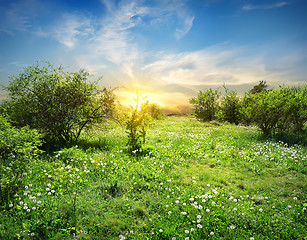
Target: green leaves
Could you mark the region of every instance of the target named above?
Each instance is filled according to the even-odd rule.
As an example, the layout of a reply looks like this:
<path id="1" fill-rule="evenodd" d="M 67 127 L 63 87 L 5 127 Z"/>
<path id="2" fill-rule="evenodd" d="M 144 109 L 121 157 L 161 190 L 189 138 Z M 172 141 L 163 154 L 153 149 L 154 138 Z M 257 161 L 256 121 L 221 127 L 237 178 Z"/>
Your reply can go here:
<path id="1" fill-rule="evenodd" d="M 44 134 L 47 140 L 65 142 L 76 141 L 80 135 L 81 131 L 87 126 L 101 122 L 114 111 L 115 97 L 112 89 L 106 89 L 100 90 L 96 83 L 87 82 L 89 73 L 82 69 L 77 72 L 65 72 L 61 66 L 56 68 L 47 62 L 43 62 L 26 68 L 18 75 L 12 77 L 9 86 L 5 88 L 9 92 L 10 100 L 4 103 L 3 107 L 10 119 L 15 125 L 20 126 L 28 125 L 33 128 L 37 129 Z"/>

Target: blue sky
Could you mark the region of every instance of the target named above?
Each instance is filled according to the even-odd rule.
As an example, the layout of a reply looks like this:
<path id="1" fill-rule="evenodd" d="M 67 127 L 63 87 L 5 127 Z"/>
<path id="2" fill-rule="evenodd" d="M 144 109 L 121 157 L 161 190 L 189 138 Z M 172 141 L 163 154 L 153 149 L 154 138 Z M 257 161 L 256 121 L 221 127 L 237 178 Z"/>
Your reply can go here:
<path id="1" fill-rule="evenodd" d="M 199 90 L 204 90 L 210 87 L 216 88 L 225 84 L 230 88 L 245 92 L 261 80 L 266 80 L 269 86 L 276 87 L 281 84 L 291 85 L 306 84 L 307 76 L 307 4 L 306 0 L 169 0 L 85 0 L 0 0 L 0 84 L 8 84 L 8 76 L 16 74 L 20 68 L 34 64 L 39 60 L 48 60 L 56 66 L 61 65 L 67 66 L 67 70 L 75 71 L 85 67 L 95 78 L 103 76 L 102 85 L 120 87 L 118 94 L 122 99 L 127 98 L 137 90 L 149 96 L 154 101 L 166 106 L 187 105 L 189 98 L 195 96 Z"/>

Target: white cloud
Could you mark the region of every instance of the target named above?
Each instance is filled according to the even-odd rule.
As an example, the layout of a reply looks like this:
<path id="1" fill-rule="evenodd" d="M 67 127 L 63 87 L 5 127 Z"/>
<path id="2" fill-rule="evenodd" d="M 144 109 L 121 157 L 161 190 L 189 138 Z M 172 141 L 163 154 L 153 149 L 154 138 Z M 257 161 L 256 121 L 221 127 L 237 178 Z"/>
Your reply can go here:
<path id="1" fill-rule="evenodd" d="M 253 10 L 261 9 L 265 10 L 268 9 L 279 8 L 289 4 L 289 2 L 286 2 L 282 1 L 284 2 L 280 2 L 273 4 L 257 5 L 248 4 L 250 5 L 244 5 L 242 8 L 242 10 L 248 11 Z"/>
<path id="2" fill-rule="evenodd" d="M 192 28 L 194 17 L 186 17 L 181 28 L 176 28 L 175 35 L 175 36 L 177 40 L 181 38 L 187 34 L 190 30 Z"/>
<path id="3" fill-rule="evenodd" d="M 93 33 L 94 31 L 92 23 L 90 19 L 83 16 L 71 14 L 65 13 L 67 14 L 63 14 L 62 18 L 58 21 L 59 23 L 54 26 L 52 30 L 50 35 L 54 38 L 59 42 L 69 48 L 73 48 L 77 42 L 79 38 L 86 37 L 90 37 Z"/>

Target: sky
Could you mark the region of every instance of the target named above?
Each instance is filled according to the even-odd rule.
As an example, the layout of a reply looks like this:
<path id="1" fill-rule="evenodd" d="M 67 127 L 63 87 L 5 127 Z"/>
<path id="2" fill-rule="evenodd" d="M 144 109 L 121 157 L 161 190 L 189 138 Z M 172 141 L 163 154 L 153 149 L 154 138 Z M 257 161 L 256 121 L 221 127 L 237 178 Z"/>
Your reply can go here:
<path id="1" fill-rule="evenodd" d="M 247 91 L 262 80 L 266 81 L 270 88 L 282 85 L 302 85 L 307 83 L 307 0 L 150 0 L 7 0 L 0 0 L 0 84 L 7 85 L 11 76 L 15 75 L 23 68 L 34 64 L 38 61 L 49 61 L 55 66 L 65 66 L 68 71 L 77 71 L 85 68 L 91 75 L 92 80 L 101 77 L 100 86 L 117 87 L 117 95 L 125 105 L 137 91 L 146 95 L 150 101 L 160 104 L 164 108 L 172 108 L 180 111 L 188 106 L 190 98 L 196 96 L 198 92 L 211 88 L 216 89 L 225 84 L 229 89 L 234 89 L 241 93 Z M 0 98 L 5 96 L 1 91 Z"/>

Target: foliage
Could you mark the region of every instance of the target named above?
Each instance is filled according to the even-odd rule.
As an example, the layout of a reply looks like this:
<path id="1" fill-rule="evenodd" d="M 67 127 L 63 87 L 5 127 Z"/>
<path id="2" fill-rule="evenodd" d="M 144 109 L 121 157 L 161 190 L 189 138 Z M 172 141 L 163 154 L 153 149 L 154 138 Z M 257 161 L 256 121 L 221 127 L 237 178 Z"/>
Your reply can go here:
<path id="1" fill-rule="evenodd" d="M 204 91 L 199 91 L 198 96 L 191 99 L 190 98 L 190 102 L 194 107 L 194 112 L 197 118 L 203 121 L 211 121 L 215 119 L 215 115 L 217 111 L 218 107 L 218 103 L 217 101 L 220 95 L 220 94 L 218 90 L 213 91 L 210 87 L 210 89 L 203 92 Z"/>
<path id="2" fill-rule="evenodd" d="M 226 121 L 230 123 L 234 123 L 237 125 L 240 121 L 240 113 L 241 103 L 236 91 L 231 91 L 226 88 L 225 87 L 226 94 L 222 96 L 218 113 L 218 119 L 224 121 Z"/>
<path id="3" fill-rule="evenodd" d="M 156 103 L 150 103 L 148 106 L 148 114 L 154 119 L 159 119 L 161 118 L 163 114 L 162 115 L 162 110 L 158 104 Z"/>
<path id="4" fill-rule="evenodd" d="M 254 94 L 259 93 L 263 91 L 267 91 L 268 86 L 266 82 L 267 81 L 260 81 L 259 84 L 254 86 L 248 93 L 250 94 Z"/>
<path id="5" fill-rule="evenodd" d="M 23 126 L 27 125 L 37 129 L 49 139 L 64 142 L 70 142 L 78 139 L 82 130 L 86 127 L 98 122 L 101 122 L 105 117 L 109 116 L 114 108 L 114 97 L 113 90 L 104 88 L 101 90 L 97 87 L 97 83 L 89 83 L 87 79 L 89 75 L 84 69 L 77 72 L 65 72 L 62 67 L 53 67 L 48 61 L 42 65 L 40 63 L 26 68 L 16 76 L 12 76 L 9 86 L 5 88 L 9 93 L 10 99 L 4 103 L 3 107 L 13 123 L 18 126 Z"/>
<path id="6" fill-rule="evenodd" d="M 39 136 L 36 131 L 30 129 L 26 127 L 19 129 L 12 127 L 5 117 L 0 116 L 0 186 L 1 184 L 0 193 L 0 208 L 4 208 L 7 207 L 14 197 L 14 196 L 22 187 L 23 180 L 24 176 L 28 173 L 29 168 L 29 164 L 40 152 L 38 148 L 42 143 Z"/>
<path id="7" fill-rule="evenodd" d="M 276 134 L 291 130 L 297 131 L 301 131 L 307 120 L 307 89 L 305 85 L 301 87 L 281 87 L 278 89 L 273 89 L 269 91 L 263 91 L 257 94 L 251 94 L 245 95 L 243 102 L 244 107 L 243 111 L 245 115 L 244 119 L 257 125 L 266 136 L 272 136 Z"/>
<path id="8" fill-rule="evenodd" d="M 152 118 L 151 117 L 148 113 L 149 102 L 146 97 L 141 98 L 141 94 L 138 93 L 135 99 L 136 104 L 133 108 L 131 105 L 131 112 L 126 114 L 125 117 L 125 125 L 128 132 L 128 143 L 129 151 L 134 151 L 140 149 L 145 142 L 146 140 L 146 132 Z"/>
<path id="9" fill-rule="evenodd" d="M 72 148 L 64 148 L 50 155 L 46 153 L 39 158 L 29 162 L 27 174 L 23 176 L 23 187 L 15 194 L 8 207 L 0 211 L 0 239 L 175 239 L 303 239 L 306 235 L 306 151 L 306 147 L 296 145 L 290 146 L 286 143 L 262 138 L 257 128 L 244 126 L 224 125 L 217 126 L 210 123 L 204 123 L 188 117 L 166 117 L 163 121 L 159 121 L 146 133 L 146 146 L 152 146 L 152 152 L 146 155 L 137 156 L 126 154 L 125 129 L 118 125 L 108 132 L 96 132 L 97 138 L 103 136 L 110 147 L 105 150 L 93 149 L 83 150 L 76 146 Z M 84 141 L 94 141 L 92 136 L 83 134 L 79 137 Z"/>

